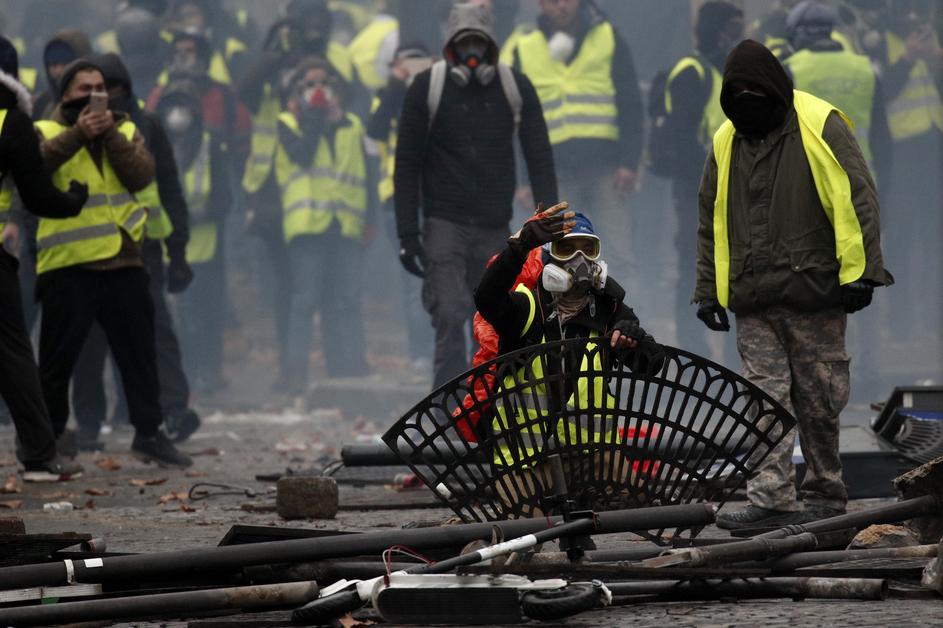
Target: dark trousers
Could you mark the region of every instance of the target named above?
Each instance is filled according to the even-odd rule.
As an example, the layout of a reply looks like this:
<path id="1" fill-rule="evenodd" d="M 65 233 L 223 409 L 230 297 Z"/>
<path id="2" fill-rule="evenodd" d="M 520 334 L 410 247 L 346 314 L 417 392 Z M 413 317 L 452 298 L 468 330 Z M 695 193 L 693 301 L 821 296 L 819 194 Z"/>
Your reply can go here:
<path id="1" fill-rule="evenodd" d="M 21 294 L 17 273 L 18 261 L 0 247 L 0 392 L 10 411 L 21 446 L 22 462 L 41 462 L 52 458 L 56 455 L 55 437 L 43 396 L 33 351 L 26 328 L 21 303 Z"/>
<path id="2" fill-rule="evenodd" d="M 312 336 L 312 321 L 315 310 L 320 312 L 320 338 L 329 377 L 361 376 L 368 374 L 361 299 L 362 292 L 361 269 L 363 252 L 361 242 L 342 236 L 336 222 L 325 234 L 297 236 L 288 244 L 288 251 L 292 266 L 293 287 L 289 323 L 288 370 L 292 384 L 305 385 L 308 380 L 308 365 Z"/>
<path id="3" fill-rule="evenodd" d="M 186 409 L 189 403 L 190 387 L 183 369 L 180 347 L 164 294 L 165 280 L 161 246 L 158 242 L 148 240 L 144 246 L 144 259 L 149 279 L 148 286 L 154 310 L 155 347 L 160 388 L 160 404 L 164 415 Z M 80 429 L 88 434 L 97 434 L 106 416 L 106 401 L 103 378 L 105 362 L 108 355 L 108 340 L 102 327 L 96 323 L 92 329 L 81 352 L 73 374 L 72 396 L 73 410 Z M 129 410 L 121 381 L 117 381 L 116 418 L 119 422 L 128 420 Z"/>
<path id="4" fill-rule="evenodd" d="M 435 334 L 434 389 L 468 370 L 470 365 L 465 326 L 475 311 L 473 296 L 488 261 L 505 247 L 509 234 L 506 226 L 489 228 L 457 224 L 446 220 L 431 217 L 426 219 L 423 234 L 423 242 L 426 258 L 425 280 L 423 286 L 423 304 L 431 316 Z"/>
<path id="5" fill-rule="evenodd" d="M 224 268 L 222 256 L 218 250 L 216 257 L 209 261 L 193 265 L 194 277 L 193 283 L 176 299 L 181 341 L 183 346 L 184 367 L 189 378 L 197 387 L 214 388 L 220 384 L 222 377 L 223 336 L 227 303 Z"/>
<path id="6" fill-rule="evenodd" d="M 287 364 L 288 346 L 288 330 L 292 292 L 292 270 L 287 248 L 281 231 L 275 234 L 266 232 L 262 237 L 271 267 L 271 295 L 275 326 L 276 346 L 278 353 L 279 379 L 289 378 L 291 374 L 290 369 Z"/>
<path id="7" fill-rule="evenodd" d="M 411 360 L 424 359 L 431 359 L 433 343 L 429 318 L 422 306 L 422 280 L 408 272 L 399 264 L 399 272 L 402 282 L 403 313 L 407 338 L 408 355 Z M 387 232 L 395 251 L 399 249 L 399 241 L 396 235 L 395 216 L 392 205 L 392 198 L 388 202 L 389 207 L 385 207 L 385 219 Z"/>
<path id="8" fill-rule="evenodd" d="M 39 278 L 38 295 L 42 308 L 40 339 L 40 374 L 44 395 L 54 430 L 57 435 L 64 431 L 69 415 L 69 384 L 80 353 L 92 327 L 97 322 L 103 330 L 120 374 L 128 405 L 130 422 L 142 436 L 148 437 L 156 433 L 162 421 L 154 327 L 154 309 L 148 286 L 148 276 L 145 268 L 135 267 L 101 271 L 73 267 L 52 271 Z"/>

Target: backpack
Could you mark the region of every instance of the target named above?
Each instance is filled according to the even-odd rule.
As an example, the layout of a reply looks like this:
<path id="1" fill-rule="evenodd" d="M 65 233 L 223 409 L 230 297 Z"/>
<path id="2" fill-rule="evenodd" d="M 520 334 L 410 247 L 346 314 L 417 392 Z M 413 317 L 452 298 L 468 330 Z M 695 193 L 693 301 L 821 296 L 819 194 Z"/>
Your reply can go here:
<path id="1" fill-rule="evenodd" d="M 508 65 L 499 62 L 496 67 L 499 79 L 506 98 L 511 108 L 514 119 L 514 131 L 517 135 L 521 117 L 522 97 L 511 69 Z M 427 101 L 429 113 L 429 127 L 431 128 L 438 110 L 443 95 L 448 68 L 445 60 L 439 60 L 432 65 Z"/>

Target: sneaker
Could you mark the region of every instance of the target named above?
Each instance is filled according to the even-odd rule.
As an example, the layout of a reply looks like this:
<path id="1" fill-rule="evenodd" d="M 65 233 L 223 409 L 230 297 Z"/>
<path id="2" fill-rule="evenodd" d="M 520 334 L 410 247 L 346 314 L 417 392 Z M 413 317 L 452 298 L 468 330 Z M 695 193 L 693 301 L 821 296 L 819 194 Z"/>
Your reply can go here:
<path id="1" fill-rule="evenodd" d="M 199 415 L 193 410 L 189 408 L 183 408 L 185 409 L 169 412 L 165 420 L 165 424 L 168 435 L 174 443 L 179 443 L 186 440 L 200 428 L 201 422 Z"/>
<path id="2" fill-rule="evenodd" d="M 800 519 L 795 523 L 802 523 L 802 524 L 847 514 L 845 509 L 830 508 L 823 506 L 814 506 L 808 505 L 798 514 Z"/>
<path id="3" fill-rule="evenodd" d="M 801 511 L 784 511 L 759 507 L 752 504 L 741 510 L 718 514 L 715 523 L 720 529 L 735 530 L 756 528 L 779 527 L 799 523 L 802 513 Z"/>
<path id="4" fill-rule="evenodd" d="M 26 463 L 23 475 L 23 481 L 31 483 L 67 481 L 81 477 L 84 469 L 81 465 L 73 461 L 63 459 L 58 455 L 49 461 L 36 463 Z"/>
<path id="5" fill-rule="evenodd" d="M 161 466 L 171 466 L 185 468 L 192 465 L 192 459 L 187 455 L 179 451 L 164 432 L 159 431 L 152 436 L 146 438 L 139 434 L 135 434 L 131 449 L 134 455 L 145 462 L 155 462 Z"/>

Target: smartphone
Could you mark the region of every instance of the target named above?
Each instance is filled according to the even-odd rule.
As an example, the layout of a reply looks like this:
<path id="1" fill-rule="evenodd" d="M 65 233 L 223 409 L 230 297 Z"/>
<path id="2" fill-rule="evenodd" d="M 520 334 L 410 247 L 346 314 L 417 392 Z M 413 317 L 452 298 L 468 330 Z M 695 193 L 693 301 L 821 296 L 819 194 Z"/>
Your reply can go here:
<path id="1" fill-rule="evenodd" d="M 89 108 L 92 113 L 100 113 L 105 112 L 108 108 L 108 96 L 107 92 L 92 92 L 90 95 L 90 99 Z"/>

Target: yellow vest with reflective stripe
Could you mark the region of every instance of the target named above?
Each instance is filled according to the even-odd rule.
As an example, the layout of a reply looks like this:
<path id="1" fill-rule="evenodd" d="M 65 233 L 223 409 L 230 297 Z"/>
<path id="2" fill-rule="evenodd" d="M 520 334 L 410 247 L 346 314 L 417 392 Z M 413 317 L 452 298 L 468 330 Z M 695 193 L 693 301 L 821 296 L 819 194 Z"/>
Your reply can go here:
<path id="1" fill-rule="evenodd" d="M 204 132 L 200 147 L 197 153 L 184 176 L 183 188 L 190 215 L 190 235 L 186 251 L 187 261 L 192 264 L 208 262 L 214 258 L 217 250 L 218 228 L 217 222 L 210 217 L 208 204 L 211 188 L 210 135 Z"/>
<path id="2" fill-rule="evenodd" d="M 140 205 L 147 210 L 147 220 L 145 224 L 145 234 L 148 239 L 162 240 L 170 236 L 173 231 L 173 226 L 166 211 L 161 204 L 158 186 L 155 180 L 134 195 Z"/>
<path id="3" fill-rule="evenodd" d="M 382 44 L 391 33 L 397 31 L 399 27 L 398 22 L 394 17 L 386 15 L 380 15 L 375 18 L 361 31 L 353 38 L 348 47 L 348 51 L 362 83 L 371 90 L 379 89 L 386 84 L 386 78 L 380 75 L 377 70 L 376 64 Z"/>
<path id="4" fill-rule="evenodd" d="M 247 193 L 252 194 L 260 190 L 270 175 L 277 144 L 277 122 L 281 109 L 280 99 L 271 82 L 265 85 L 259 112 L 252 119 L 252 133 L 250 143 L 250 152 L 243 175 L 242 186 Z M 353 77 L 353 67 L 347 48 L 330 41 L 327 51 L 328 60 L 346 81 L 350 82 Z"/>
<path id="5" fill-rule="evenodd" d="M 378 198 L 380 203 L 384 203 L 394 196 L 395 153 L 397 141 L 397 120 L 395 116 L 391 121 L 389 134 L 386 142 L 376 142 L 380 172 L 380 180 L 377 185 Z M 379 98 L 374 97 L 371 110 L 371 114 L 375 112 L 379 105 Z"/>
<path id="6" fill-rule="evenodd" d="M 0 206 L 0 229 L 1 231 L 9 219 L 12 203 L 14 184 L 9 172 L 4 172 L 0 174 Z M 0 109 L 0 134 L 4 125 L 8 109 Z"/>
<path id="7" fill-rule="evenodd" d="M 859 279 L 864 272 L 866 263 L 862 231 L 852 202 L 850 181 L 831 149 L 822 137 L 825 122 L 832 111 L 838 112 L 852 130 L 855 126 L 842 112 L 826 101 L 799 90 L 794 90 L 794 104 L 799 124 L 801 139 L 820 201 L 835 234 L 836 257 L 840 265 L 839 284 L 844 285 Z M 735 128 L 728 120 L 714 136 L 713 148 L 718 170 L 718 176 L 713 221 L 715 278 L 717 297 L 719 304 L 727 308 L 729 293 L 730 255 L 728 234 L 727 205 Z"/>
<path id="8" fill-rule="evenodd" d="M 586 36 L 576 57 L 567 66 L 551 57 L 548 41 L 540 29 L 518 38 L 517 49 L 522 71 L 533 83 L 542 105 L 551 143 L 555 145 L 575 138 L 618 139 L 617 112 L 615 101 L 615 87 L 610 79 L 615 47 L 615 37 L 611 24 L 603 22 L 592 28 Z"/>
<path id="9" fill-rule="evenodd" d="M 865 56 L 843 51 L 819 52 L 804 49 L 787 58 L 785 64 L 793 74 L 795 88 L 812 94 L 832 104 L 847 115 L 855 124 L 856 138 L 867 161 L 871 164 L 872 156 L 869 140 L 869 134 L 875 89 L 875 74 L 869 59 Z"/>
<path id="10" fill-rule="evenodd" d="M 286 243 L 301 235 L 315 235 L 325 232 L 336 218 L 340 224 L 342 236 L 358 239 L 362 236 L 367 203 L 366 166 L 363 145 L 363 126 L 355 115 L 348 113 L 346 117 L 348 124 L 337 129 L 334 139 L 333 151 L 325 137 L 321 135 L 311 168 L 303 168 L 292 162 L 281 145 L 277 147 L 275 161 L 276 180 L 280 188 L 283 213 L 283 227 Z M 302 134 L 294 114 L 284 113 L 278 117 L 296 136 Z"/>
<path id="11" fill-rule="evenodd" d="M 616 408 L 616 400 L 609 392 L 603 373 L 601 358 L 596 343 L 587 341 L 576 378 L 576 385 L 566 402 L 566 418 L 561 420 L 548 414 L 551 408 L 550 399 L 544 379 L 546 355 L 539 356 L 513 374 L 505 377 L 495 396 L 492 430 L 495 438 L 493 462 L 501 466 L 530 466 L 525 461 L 541 450 L 544 444 L 545 428 L 552 428 L 560 444 L 574 446 L 611 442 L 619 437 L 614 416 L 594 414 L 588 417 L 585 412 L 604 407 L 610 409 Z M 526 335 L 536 319 L 536 295 L 525 286 L 521 285 L 515 290 L 529 297 L 529 317 L 520 337 Z M 594 331 L 590 337 L 599 337 Z"/>
<path id="12" fill-rule="evenodd" d="M 906 83 L 900 93 L 887 104 L 888 122 L 893 140 L 903 140 L 926 133 L 934 127 L 943 132 L 943 102 L 925 61 L 921 59 L 912 66 Z M 889 63 L 894 65 L 904 54 L 907 48 L 901 39 L 892 33 L 887 33 L 886 37 Z"/>
<path id="13" fill-rule="evenodd" d="M 713 135 L 727 119 L 721 106 L 720 99 L 722 84 L 722 76 L 712 63 L 705 63 L 710 69 L 711 90 L 698 131 L 698 138 L 704 147 L 709 146 Z M 708 79 L 704 64 L 701 60 L 693 56 L 689 56 L 679 60 L 667 77 L 665 91 L 665 111 L 670 115 L 672 111 L 672 104 L 670 90 L 671 83 L 681 72 L 690 67 L 694 68 L 702 82 Z"/>
<path id="14" fill-rule="evenodd" d="M 121 231 L 126 232 L 136 242 L 143 240 L 146 211 L 119 180 L 110 163 L 106 151 L 102 151 L 102 170 L 98 169 L 87 148 L 83 147 L 52 174 L 52 182 L 61 190 L 66 191 L 72 179 L 88 184 L 89 198 L 78 216 L 62 219 L 40 218 L 37 235 L 37 272 L 41 273 L 57 269 L 111 258 L 119 252 L 122 240 Z M 35 124 L 45 139 L 52 139 L 69 128 L 55 121 L 43 120 Z M 123 121 L 116 130 L 130 141 L 137 129 L 131 121 Z"/>

